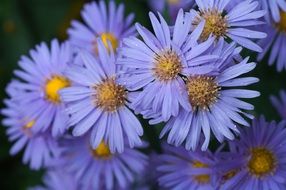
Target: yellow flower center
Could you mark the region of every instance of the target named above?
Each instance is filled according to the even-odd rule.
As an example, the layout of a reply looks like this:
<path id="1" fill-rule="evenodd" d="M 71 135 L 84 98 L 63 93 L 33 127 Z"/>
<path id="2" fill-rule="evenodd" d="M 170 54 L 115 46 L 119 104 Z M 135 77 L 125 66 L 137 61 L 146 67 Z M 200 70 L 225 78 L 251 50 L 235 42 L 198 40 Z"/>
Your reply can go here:
<path id="1" fill-rule="evenodd" d="M 197 182 L 201 184 L 205 184 L 210 182 L 210 176 L 207 174 L 203 174 L 201 175 L 195 175 L 194 178 Z M 208 166 L 208 165 L 203 163 L 199 161 L 194 161 L 192 165 L 195 168 L 207 168 Z"/>
<path id="2" fill-rule="evenodd" d="M 168 4 L 175 5 L 179 3 L 181 1 L 179 0 L 167 0 Z"/>
<path id="3" fill-rule="evenodd" d="M 162 53 L 157 55 L 155 58 L 155 68 L 153 69 L 154 73 L 154 74 L 158 79 L 162 81 L 166 81 L 171 80 L 177 77 L 180 72 L 181 72 L 182 68 L 181 62 L 179 56 L 174 52 L 170 50 L 166 50 L 168 51 L 163 51 Z"/>
<path id="4" fill-rule="evenodd" d="M 59 90 L 70 86 L 70 81 L 65 77 L 57 75 L 56 75 L 52 77 L 53 78 L 47 80 L 45 86 L 45 91 L 46 99 L 53 103 L 57 104 L 60 103 L 60 99 Z"/>
<path id="5" fill-rule="evenodd" d="M 251 157 L 248 163 L 248 168 L 250 172 L 251 173 L 257 177 L 262 177 L 268 174 L 270 174 L 275 171 L 276 165 L 276 159 L 272 152 L 266 149 L 267 148 L 262 148 L 258 147 L 260 148 L 255 148 L 251 150 Z"/>
<path id="6" fill-rule="evenodd" d="M 228 26 L 226 18 L 217 10 L 207 10 L 201 12 L 200 15 L 206 21 L 205 24 L 201 37 L 202 40 L 206 40 L 210 35 L 211 34 L 213 34 L 217 39 L 221 37 L 224 37 L 226 34 Z M 195 18 L 193 25 L 196 26 L 201 22 L 201 19 L 199 18 Z"/>
<path id="7" fill-rule="evenodd" d="M 202 76 L 193 76 L 188 79 L 187 84 L 186 84 L 189 97 L 189 100 L 191 104 L 194 108 L 206 109 L 214 103 L 217 99 L 219 95 L 219 92 L 220 88 L 216 82 L 214 77 Z"/>
<path id="8" fill-rule="evenodd" d="M 98 37 L 100 37 L 103 43 L 103 44 L 108 51 L 110 52 L 110 49 L 108 44 L 110 43 L 113 51 L 115 52 L 119 44 L 117 38 L 111 33 L 103 33 Z M 97 54 L 98 54 L 98 46 L 96 42 L 96 39 L 93 43 L 94 52 Z"/>
<path id="9" fill-rule="evenodd" d="M 280 17 L 281 17 L 280 21 L 277 25 L 278 29 L 283 32 L 286 32 L 286 12 L 280 12 Z"/>
<path id="10" fill-rule="evenodd" d="M 92 149 L 92 155 L 95 157 L 103 159 L 107 159 L 108 158 L 112 155 L 108 146 L 103 142 L 101 142 L 96 149 Z"/>
<path id="11" fill-rule="evenodd" d="M 95 105 L 99 107 L 106 111 L 112 112 L 117 110 L 117 109 L 125 104 L 127 95 L 125 87 L 121 85 L 116 84 L 115 80 L 114 78 L 110 78 L 108 79 L 107 79 L 98 85 L 95 86 L 96 93 L 95 98 Z"/>

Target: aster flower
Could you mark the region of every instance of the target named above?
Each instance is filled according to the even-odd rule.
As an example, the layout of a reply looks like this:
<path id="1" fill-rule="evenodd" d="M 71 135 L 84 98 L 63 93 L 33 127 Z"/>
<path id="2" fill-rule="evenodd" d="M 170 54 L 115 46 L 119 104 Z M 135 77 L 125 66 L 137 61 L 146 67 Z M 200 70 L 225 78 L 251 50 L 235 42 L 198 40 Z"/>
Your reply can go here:
<path id="1" fill-rule="evenodd" d="M 231 8 L 227 7 L 229 0 L 196 0 L 199 10 L 191 10 L 189 14 L 190 19 L 193 21 L 193 28 L 196 28 L 199 23 L 205 22 L 204 29 L 202 33 L 201 38 L 203 40 L 207 39 L 211 34 L 215 36 L 218 40 L 221 36 L 222 37 L 233 40 L 240 45 L 246 48 L 254 51 L 261 52 L 263 49 L 251 40 L 265 38 L 267 34 L 250 29 L 252 26 L 262 24 L 262 22 L 258 19 L 264 16 L 265 12 L 264 10 L 255 10 L 259 7 L 259 3 L 257 1 L 249 0 L 244 0 L 237 4 Z"/>
<path id="2" fill-rule="evenodd" d="M 109 52 L 104 46 L 104 44 L 99 38 L 97 42 L 99 49 L 99 56 L 97 57 L 86 51 L 81 53 L 83 68 L 75 65 L 69 69 L 66 73 L 70 80 L 74 83 L 72 86 L 62 90 L 61 95 L 64 102 L 67 103 L 67 113 L 72 116 L 69 121 L 69 126 L 74 126 L 73 133 L 74 136 L 82 136 L 91 130 L 90 141 L 93 148 L 96 148 L 103 139 L 105 143 L 109 144 L 112 154 L 116 151 L 123 152 L 124 148 L 123 138 L 127 139 L 130 147 L 134 147 L 134 145 L 138 145 L 142 142 L 139 137 L 143 135 L 143 130 L 139 121 L 127 107 L 129 95 L 124 85 L 122 85 L 118 82 L 117 77 L 115 63 L 117 59 L 112 50 Z"/>
<path id="3" fill-rule="evenodd" d="M 68 31 L 69 37 L 69 41 L 75 46 L 79 48 L 87 50 L 96 54 L 98 51 L 97 38 L 101 38 L 106 48 L 108 48 L 108 42 L 112 44 L 110 47 L 115 51 L 120 44 L 122 39 L 129 36 L 135 35 L 135 29 L 132 23 L 134 18 L 134 14 L 130 14 L 124 19 L 124 6 L 125 5 L 121 4 L 117 7 L 114 1 L 109 1 L 107 6 L 104 1 L 100 0 L 99 3 L 93 2 L 85 4 L 83 9 L 81 13 L 83 20 L 85 24 L 83 24 L 78 21 L 72 21 L 72 27 Z"/>
<path id="4" fill-rule="evenodd" d="M 189 35 L 189 29 L 191 25 L 191 20 L 185 20 L 185 14 L 181 9 L 174 26 L 172 35 L 169 27 L 166 22 L 159 13 L 159 21 L 152 12 L 149 14 L 155 35 L 139 24 L 136 24 L 137 31 L 141 36 L 143 40 L 133 37 L 128 38 L 123 41 L 124 45 L 121 49 L 122 58 L 117 63 L 121 68 L 119 80 L 126 86 L 129 91 L 136 91 L 143 88 L 143 90 L 135 95 L 132 100 L 132 107 L 136 112 L 141 113 L 148 109 L 152 109 L 154 113 L 162 115 L 164 121 L 168 121 L 169 117 L 178 115 L 180 106 L 189 111 L 190 107 L 182 97 L 186 95 L 185 88 L 185 84 L 182 76 L 190 74 L 203 74 L 211 71 L 213 67 L 208 65 L 219 57 L 215 55 L 206 55 L 205 53 L 212 45 L 214 38 L 210 38 L 205 42 L 198 45 L 197 42 L 203 27 L 203 23 L 199 25 L 195 31 Z"/>
<path id="5" fill-rule="evenodd" d="M 270 66 L 276 63 L 276 67 L 277 71 L 281 72 L 282 70 L 286 70 L 286 57 L 284 52 L 286 51 L 286 12 L 277 10 L 278 14 L 280 14 L 280 21 L 276 22 L 273 20 L 269 20 L 266 25 L 261 28 L 261 30 L 266 32 L 268 36 L 264 39 L 259 41 L 258 44 L 263 47 L 264 47 L 263 52 L 258 56 L 258 60 L 260 61 L 265 57 L 267 53 L 271 53 L 270 54 L 268 62 Z"/>
<path id="6" fill-rule="evenodd" d="M 147 156 L 135 149 L 125 148 L 123 153 L 118 153 L 112 154 L 106 143 L 101 142 L 97 148 L 93 149 L 90 145 L 87 137 L 83 137 L 72 140 L 63 143 L 63 157 L 61 158 L 65 160 L 67 171 L 71 172 L 78 181 L 82 188 L 80 189 L 116 189 L 124 189 L 130 185 L 135 179 L 135 176 L 139 174 L 144 171 L 144 169 L 147 164 Z"/>
<path id="7" fill-rule="evenodd" d="M 39 186 L 31 188 L 28 189 L 31 190 L 76 190 L 80 189 L 80 186 L 78 184 L 77 180 L 75 180 L 74 176 L 71 174 L 62 170 L 63 169 L 51 169 L 47 171 L 44 176 L 43 179 L 44 186 Z"/>
<path id="8" fill-rule="evenodd" d="M 166 5 L 169 12 L 170 17 L 173 22 L 175 21 L 178 11 L 182 8 L 185 10 L 190 9 L 194 4 L 194 0 L 159 0 L 153 1 L 155 0 L 150 0 L 148 1 L 150 5 L 152 10 L 155 12 L 163 12 Z"/>
<path id="9" fill-rule="evenodd" d="M 261 0 L 261 3 L 262 9 L 266 10 L 270 13 L 265 15 L 265 16 L 268 21 L 272 20 L 272 18 L 275 22 L 279 22 L 281 18 L 279 12 L 279 10 L 286 12 L 286 1 L 284 0 L 271 0 L 273 1 L 265 0 Z"/>
<path id="10" fill-rule="evenodd" d="M 272 103 L 272 104 L 276 109 L 277 111 L 280 115 L 282 119 L 286 119 L 286 92 L 285 90 L 281 90 L 280 92 L 280 96 L 279 98 L 274 96 L 271 96 L 270 99 Z"/>
<path id="11" fill-rule="evenodd" d="M 44 42 L 38 45 L 35 50 L 31 50 L 30 53 L 31 58 L 23 56 L 19 62 L 20 70 L 15 70 L 15 75 L 22 81 L 15 84 L 16 88 L 21 89 L 21 93 L 14 97 L 18 101 L 30 107 L 26 111 L 27 117 L 33 120 L 36 120 L 33 128 L 38 131 L 42 131 L 51 130 L 53 136 L 57 136 L 61 135 L 66 131 L 67 119 L 68 119 L 67 115 L 63 112 L 64 106 L 61 101 L 60 97 L 58 93 L 60 89 L 64 88 L 70 85 L 70 81 L 63 75 L 63 72 L 73 59 L 73 52 L 68 43 L 59 44 L 58 40 L 52 40 L 50 50 Z"/>
<path id="12" fill-rule="evenodd" d="M 236 156 L 233 156 L 229 163 L 226 161 L 222 163 L 222 167 L 227 167 L 232 174 L 230 179 L 226 180 L 220 189 L 225 190 L 232 189 L 236 190 L 245 189 L 257 189 L 261 190 L 278 189 L 284 189 L 286 181 L 285 176 L 286 172 L 285 163 L 285 147 L 286 143 L 285 136 L 286 135 L 285 122 L 281 122 L 277 124 L 273 121 L 268 124 L 263 116 L 258 119 L 253 120 L 252 127 L 248 128 L 242 129 L 240 138 L 233 142 L 231 153 Z"/>
<path id="13" fill-rule="evenodd" d="M 202 150 L 206 150 L 208 146 L 212 132 L 221 143 L 225 137 L 233 140 L 234 138 L 233 132 L 238 132 L 237 123 L 245 126 L 249 126 L 248 122 L 241 116 L 243 115 L 250 118 L 254 117 L 245 111 L 255 109 L 252 105 L 241 100 L 241 98 L 253 98 L 259 96 L 259 92 L 246 89 L 241 89 L 238 87 L 244 87 L 259 81 L 254 77 L 239 77 L 239 76 L 247 73 L 255 68 L 256 64 L 254 63 L 248 63 L 249 57 L 236 64 L 232 61 L 237 55 L 241 49 L 235 48 L 235 42 L 229 45 L 224 43 L 223 39 L 221 38 L 214 51 L 223 58 L 213 63 L 218 69 L 207 74 L 193 75 L 189 75 L 186 82 L 187 99 L 188 103 L 192 108 L 192 110 L 188 111 L 184 109 L 180 109 L 178 116 L 170 119 L 162 131 L 160 136 L 161 138 L 169 132 L 168 137 L 168 143 L 178 146 L 185 142 L 186 149 L 196 149 L 202 132 L 204 136 L 204 142 L 202 145 Z M 163 120 L 159 117 L 154 119 L 151 123 L 157 123 Z"/>
<path id="14" fill-rule="evenodd" d="M 51 135 L 49 131 L 43 132 L 35 132 L 34 130 L 35 120 L 30 118 L 26 114 L 26 110 L 30 109 L 29 105 L 24 105 L 14 99 L 17 96 L 22 93 L 17 88 L 18 81 L 12 81 L 9 85 L 7 89 L 8 93 L 11 98 L 4 100 L 5 108 L 1 110 L 1 114 L 5 116 L 2 122 L 3 125 L 7 127 L 6 132 L 9 138 L 9 141 L 13 142 L 14 144 L 10 150 L 10 154 L 14 155 L 18 153 L 22 150 L 24 150 L 23 161 L 24 164 L 29 164 L 30 168 L 36 170 L 45 167 L 51 163 L 60 154 L 60 150 L 56 141 Z"/>
<path id="15" fill-rule="evenodd" d="M 209 151 L 204 152 L 198 151 L 193 152 L 185 150 L 183 147 L 175 147 L 165 146 L 165 150 L 163 154 L 159 156 L 160 161 L 161 161 L 157 169 L 161 174 L 159 178 L 159 184 L 163 187 L 167 189 L 185 189 L 194 190 L 215 189 L 218 185 L 217 176 L 213 168 L 215 167 L 215 163 L 214 155 Z"/>

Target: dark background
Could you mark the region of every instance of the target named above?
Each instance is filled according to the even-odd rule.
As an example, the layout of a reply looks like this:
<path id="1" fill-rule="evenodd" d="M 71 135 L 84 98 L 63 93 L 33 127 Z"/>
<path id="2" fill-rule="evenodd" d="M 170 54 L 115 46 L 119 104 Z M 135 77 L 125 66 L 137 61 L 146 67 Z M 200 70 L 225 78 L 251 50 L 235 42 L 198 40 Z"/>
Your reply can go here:
<path id="1" fill-rule="evenodd" d="M 0 101 L 0 107 L 3 107 L 3 100 L 6 96 L 5 91 L 6 86 L 13 76 L 13 69 L 17 68 L 17 62 L 22 54 L 28 54 L 29 49 L 34 48 L 35 45 L 43 41 L 49 42 L 52 38 L 58 38 L 63 41 L 67 37 L 65 31 L 69 26 L 71 19 L 80 19 L 80 11 L 85 0 L 0 0 Z M 22 153 L 13 158 L 8 154 L 12 143 L 9 143 L 5 134 L 5 128 L 0 125 L 0 190 L 10 190 L 27 189 L 41 183 L 41 177 L 44 171 L 32 171 L 26 166 L 22 165 L 21 160 Z M 256 106 L 255 115 L 264 114 L 268 120 L 272 119 L 279 120 L 279 117 L 269 101 L 269 95 L 273 94 L 277 95 L 281 88 L 286 88 L 286 77 L 285 72 L 281 73 L 277 73 L 274 67 L 269 67 L 266 61 L 259 63 L 252 75 L 260 78 L 260 82 L 250 87 L 261 92 L 262 96 L 250 102 Z M 136 20 L 149 28 L 150 25 L 148 15 L 148 6 L 146 0 L 117 0 L 117 2 L 125 2 L 127 13 L 132 12 L 136 13 Z M 255 54 L 249 54 L 249 52 L 244 52 L 244 55 L 251 56 L 255 61 Z M 151 131 L 145 128 L 148 135 Z M 157 142 L 150 142 L 154 145 Z"/>

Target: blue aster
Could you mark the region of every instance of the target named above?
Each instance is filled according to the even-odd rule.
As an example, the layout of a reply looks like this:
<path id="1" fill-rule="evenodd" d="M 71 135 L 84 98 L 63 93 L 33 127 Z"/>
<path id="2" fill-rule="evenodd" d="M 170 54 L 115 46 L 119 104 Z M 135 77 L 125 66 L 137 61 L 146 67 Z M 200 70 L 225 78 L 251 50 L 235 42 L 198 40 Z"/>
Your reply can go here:
<path id="1" fill-rule="evenodd" d="M 195 75 L 189 75 L 186 84 L 187 97 L 185 97 L 192 108 L 192 110 L 188 111 L 184 109 L 180 109 L 178 116 L 171 118 L 163 129 L 160 136 L 161 138 L 168 134 L 168 143 L 178 146 L 185 142 L 186 149 L 196 149 L 202 133 L 204 138 L 204 142 L 202 145 L 202 150 L 206 150 L 209 144 L 212 132 L 221 143 L 225 137 L 233 140 L 235 137 L 233 132 L 239 132 L 237 128 L 237 123 L 246 126 L 250 126 L 243 116 L 253 119 L 253 116 L 247 113 L 247 110 L 253 110 L 254 108 L 251 104 L 247 103 L 241 99 L 258 97 L 260 93 L 256 91 L 250 90 L 243 88 L 249 85 L 258 82 L 258 79 L 254 77 L 239 77 L 254 69 L 257 63 L 248 63 L 249 57 L 235 64 L 240 49 L 235 48 L 235 43 L 230 44 L 225 44 L 223 39 L 220 39 L 214 51 L 214 52 L 223 58 L 213 63 L 218 68 L 215 71 L 207 74 Z M 152 123 L 158 123 L 164 119 L 155 116 L 151 122 Z"/>
<path id="2" fill-rule="evenodd" d="M 97 42 L 99 48 L 98 57 L 93 56 L 92 54 L 86 51 L 82 51 L 81 56 L 81 61 L 83 62 L 83 66 L 79 66 L 75 64 L 66 71 L 66 74 L 73 83 L 70 87 L 64 89 L 60 92 L 63 100 L 67 105 L 66 113 L 70 115 L 69 126 L 74 126 L 73 131 L 73 136 L 82 136 L 91 130 L 90 141 L 93 148 L 96 148 L 102 140 L 107 144 L 113 153 L 116 151 L 123 152 L 124 148 L 124 139 L 127 138 L 130 148 L 142 143 L 139 137 L 143 135 L 143 130 L 141 124 L 128 107 L 130 93 L 126 90 L 125 86 L 118 82 L 115 63 L 117 62 L 117 58 L 111 49 L 110 53 L 104 46 L 103 42 L 99 38 Z"/>
<path id="3" fill-rule="evenodd" d="M 183 147 L 177 147 L 165 146 L 163 154 L 159 156 L 160 163 L 157 169 L 160 173 L 159 182 L 160 186 L 167 189 L 176 189 L 201 190 L 216 189 L 218 186 L 218 177 L 214 169 L 216 164 L 216 160 L 213 154 L 209 151 L 202 152 L 198 150 L 194 152 L 185 150 Z"/>
<path id="4" fill-rule="evenodd" d="M 87 136 L 67 141 L 62 144 L 63 151 L 62 158 L 65 162 L 67 171 L 72 173 L 81 186 L 81 189 L 124 189 L 128 187 L 134 181 L 136 176 L 142 173 L 147 165 L 147 160 L 149 158 L 138 150 L 129 148 L 130 147 L 126 146 L 123 153 L 116 153 L 112 154 L 106 143 L 101 142 L 99 146 L 94 149 L 90 146 L 89 141 Z"/>
<path id="5" fill-rule="evenodd" d="M 134 18 L 134 14 L 130 14 L 124 19 L 124 4 L 117 5 L 111 0 L 107 5 L 104 0 L 100 0 L 98 3 L 94 1 L 95 2 L 86 3 L 81 13 L 84 24 L 78 21 L 72 21 L 72 26 L 68 31 L 69 37 L 69 41 L 75 46 L 81 49 L 84 49 L 97 54 L 98 48 L 96 39 L 101 38 L 106 48 L 108 48 L 108 43 L 112 43 L 111 44 L 110 48 L 115 51 L 120 45 L 123 38 L 135 35 L 135 28 L 132 24 Z"/>
<path id="6" fill-rule="evenodd" d="M 266 10 L 269 13 L 265 15 L 265 16 L 268 21 L 273 19 L 275 22 L 279 22 L 281 18 L 280 16 L 280 12 L 279 11 L 281 10 L 285 12 L 286 12 L 286 1 L 284 0 L 271 0 L 273 1 L 265 0 L 261 0 L 261 3 L 262 9 Z"/>
<path id="7" fill-rule="evenodd" d="M 271 101 L 273 106 L 275 107 L 281 118 L 282 119 L 286 120 L 286 91 L 284 90 L 280 90 L 279 97 L 273 96 L 273 94 L 270 98 Z"/>
<path id="8" fill-rule="evenodd" d="M 286 56 L 284 52 L 286 51 L 286 11 L 278 10 L 277 9 L 277 14 L 281 15 L 280 16 L 280 21 L 276 22 L 272 19 L 268 20 L 266 25 L 264 25 L 261 29 L 261 30 L 266 32 L 268 36 L 266 38 L 259 41 L 258 44 L 264 47 L 263 52 L 258 56 L 258 60 L 261 61 L 266 55 L 266 54 L 270 53 L 269 59 L 268 61 L 269 65 L 277 64 L 276 65 L 276 67 L 277 71 L 281 72 L 282 70 L 286 70 Z"/>
<path id="9" fill-rule="evenodd" d="M 285 148 L 286 142 L 285 138 L 286 132 L 285 125 L 285 121 L 277 123 L 273 121 L 269 123 L 265 121 L 265 117 L 261 117 L 258 119 L 254 119 L 251 128 L 247 128 L 241 129 L 241 133 L 240 138 L 233 142 L 231 150 L 232 158 L 224 161 L 221 163 L 222 167 L 233 173 L 229 179 L 224 182 L 221 188 L 223 190 L 234 189 L 232 190 L 249 189 L 257 189 L 261 190 L 278 189 L 276 190 L 284 189 L 286 184 L 286 177 L 285 179 L 286 171 Z"/>
<path id="10" fill-rule="evenodd" d="M 209 38 L 206 42 L 199 44 L 197 42 L 203 27 L 203 23 L 199 25 L 195 31 L 189 35 L 189 29 L 191 26 L 191 20 L 186 20 L 183 10 L 179 11 L 171 36 L 171 29 L 159 13 L 159 19 L 152 13 L 149 14 L 153 29 L 155 34 L 154 34 L 139 24 L 136 24 L 136 28 L 142 39 L 131 37 L 124 40 L 123 45 L 120 52 L 122 57 L 117 63 L 121 68 L 119 80 L 124 84 L 129 91 L 138 91 L 132 98 L 132 103 L 131 107 L 137 112 L 142 113 L 146 110 L 152 109 L 154 113 L 162 115 L 164 121 L 168 121 L 171 116 L 177 116 L 179 112 L 179 108 L 183 106 L 185 110 L 190 110 L 190 106 L 188 106 L 187 101 L 182 97 L 186 96 L 184 78 L 181 76 L 191 74 L 203 74 L 211 71 L 213 68 L 210 63 L 219 57 L 215 55 L 206 55 L 205 53 L 213 44 L 215 38 Z"/>
<path id="11" fill-rule="evenodd" d="M 1 110 L 1 114 L 5 117 L 2 122 L 3 125 L 7 127 L 6 132 L 10 141 L 14 143 L 10 150 L 10 154 L 15 155 L 24 149 L 23 160 L 23 164 L 29 164 L 30 168 L 36 170 L 43 168 L 49 165 L 54 159 L 58 157 L 60 153 L 60 149 L 56 140 L 51 136 L 51 132 L 49 130 L 44 132 L 35 132 L 34 127 L 37 122 L 34 118 L 30 118 L 26 113 L 29 108 L 30 110 L 30 105 L 26 105 L 20 102 L 14 98 L 17 97 L 22 93 L 18 87 L 19 81 L 13 80 L 7 88 L 7 92 L 11 98 L 4 100 L 5 108 Z"/>
<path id="12" fill-rule="evenodd" d="M 197 10 L 192 9 L 189 14 L 190 20 L 191 18 L 193 24 L 193 28 L 196 28 L 197 25 L 202 22 L 205 22 L 204 29 L 202 33 L 201 38 L 203 40 L 207 39 L 211 34 L 215 36 L 218 40 L 221 36 L 222 37 L 233 40 L 240 45 L 246 48 L 254 51 L 261 52 L 262 48 L 256 44 L 253 40 L 258 39 L 262 39 L 266 37 L 266 33 L 261 32 L 251 29 L 251 27 L 264 23 L 258 20 L 265 15 L 265 10 L 257 10 L 259 7 L 259 2 L 252 0 L 243 0 L 238 3 L 234 7 L 228 6 L 230 0 L 196 0 L 199 9 Z"/>
<path id="13" fill-rule="evenodd" d="M 33 129 L 44 132 L 45 131 L 50 130 L 53 136 L 61 136 L 66 130 L 68 117 L 64 112 L 64 106 L 58 93 L 59 90 L 70 85 L 70 81 L 64 76 L 63 72 L 66 68 L 73 60 L 73 51 L 68 43 L 59 44 L 58 40 L 52 40 L 50 50 L 46 43 L 42 43 L 34 49 L 30 51 L 30 58 L 26 56 L 22 56 L 19 65 L 21 69 L 17 69 L 14 73 L 21 81 L 14 84 L 17 88 L 22 90 L 14 98 L 18 101 L 28 106 L 29 109 L 26 110 L 27 117 L 33 120 L 36 120 Z"/>

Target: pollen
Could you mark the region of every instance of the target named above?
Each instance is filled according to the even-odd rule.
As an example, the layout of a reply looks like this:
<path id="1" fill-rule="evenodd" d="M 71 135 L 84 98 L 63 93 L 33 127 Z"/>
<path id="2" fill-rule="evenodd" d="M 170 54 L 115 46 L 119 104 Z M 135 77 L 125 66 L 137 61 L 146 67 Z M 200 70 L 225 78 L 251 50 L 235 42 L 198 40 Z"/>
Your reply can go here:
<path id="1" fill-rule="evenodd" d="M 35 120 L 30 120 L 32 121 L 27 122 L 22 128 L 24 134 L 28 137 L 32 137 L 33 134 L 31 130 L 30 129 L 34 126 L 35 122 Z"/>
<path id="2" fill-rule="evenodd" d="M 210 176 L 206 174 L 201 174 L 203 175 L 197 175 L 193 176 L 196 181 L 201 184 L 205 184 L 210 182 Z M 208 166 L 208 165 L 203 163 L 199 161 L 194 161 L 192 165 L 195 168 L 207 168 Z"/>
<path id="3" fill-rule="evenodd" d="M 217 99 L 219 95 L 219 92 L 220 88 L 214 77 L 204 76 L 192 76 L 194 77 L 189 77 L 186 84 L 190 103 L 193 108 L 206 109 L 208 109 Z"/>
<path id="4" fill-rule="evenodd" d="M 283 32 L 286 32 L 286 12 L 281 12 L 280 15 L 281 18 L 279 23 L 277 25 L 278 29 Z"/>
<path id="5" fill-rule="evenodd" d="M 96 106 L 101 108 L 105 111 L 112 112 L 117 110 L 117 109 L 125 104 L 127 95 L 125 87 L 121 85 L 116 84 L 115 80 L 114 78 L 110 78 L 103 81 L 103 82 L 99 84 L 94 87 L 96 91 L 95 100 L 95 102 Z"/>
<path id="6" fill-rule="evenodd" d="M 112 155 L 108 146 L 103 142 L 101 142 L 96 149 L 92 149 L 92 155 L 97 158 L 106 159 L 108 158 Z"/>
<path id="7" fill-rule="evenodd" d="M 201 19 L 202 17 L 206 22 L 205 21 L 205 25 L 203 31 L 201 35 L 201 39 L 204 40 L 205 40 L 212 34 L 218 39 L 221 37 L 225 37 L 228 28 L 228 24 L 226 19 L 225 16 L 221 15 L 223 14 L 217 10 L 205 10 L 200 13 L 200 15 L 201 18 L 195 18 L 193 22 L 193 25 L 196 26 L 201 22 Z"/>
<path id="8" fill-rule="evenodd" d="M 251 150 L 251 155 L 250 159 L 248 163 L 248 168 L 251 174 L 252 174 L 257 177 L 262 177 L 266 175 L 270 174 L 274 172 L 276 168 L 276 159 L 272 152 L 266 149 L 267 148 L 262 148 L 258 147 Z"/>
<path id="9" fill-rule="evenodd" d="M 108 44 L 110 43 L 113 51 L 115 51 L 117 49 L 118 45 L 118 41 L 116 37 L 115 38 L 114 34 L 110 33 L 103 33 L 98 37 L 100 37 L 106 49 L 110 52 L 110 48 Z M 98 54 L 98 47 L 96 41 L 93 42 L 93 47 L 96 54 Z"/>
<path id="10" fill-rule="evenodd" d="M 59 90 L 70 86 L 70 81 L 65 77 L 59 75 L 55 75 L 50 79 L 47 80 L 45 86 L 44 91 L 45 89 L 45 95 L 47 100 L 55 104 L 56 104 L 60 103 L 60 99 Z"/>
<path id="11" fill-rule="evenodd" d="M 176 78 L 180 72 L 181 72 L 182 68 L 181 62 L 179 56 L 174 52 L 170 50 L 166 50 L 168 51 L 164 51 L 156 56 L 155 59 L 155 66 L 153 70 L 154 72 L 154 76 L 160 80 L 161 81 L 168 81 Z"/>

